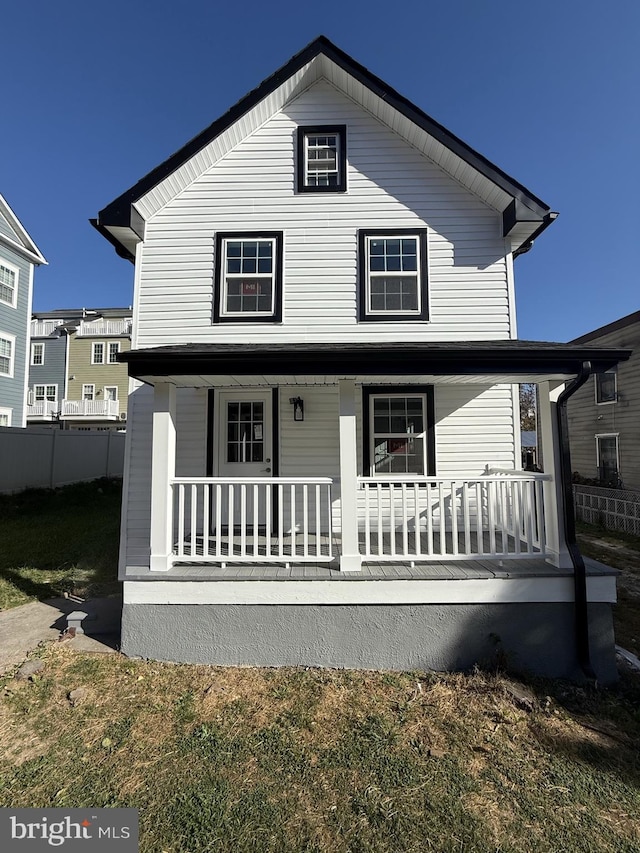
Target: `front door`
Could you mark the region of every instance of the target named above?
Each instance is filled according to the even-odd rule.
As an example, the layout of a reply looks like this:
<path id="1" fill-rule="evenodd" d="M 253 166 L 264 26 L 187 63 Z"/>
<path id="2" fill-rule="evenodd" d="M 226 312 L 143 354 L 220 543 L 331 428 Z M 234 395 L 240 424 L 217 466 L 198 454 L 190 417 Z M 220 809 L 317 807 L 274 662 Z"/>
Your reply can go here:
<path id="1" fill-rule="evenodd" d="M 222 512 L 222 523 L 227 527 L 231 522 L 236 529 L 243 524 L 250 529 L 256 521 L 263 528 L 271 521 L 271 503 L 266 484 L 254 490 L 253 485 L 259 479 L 272 476 L 273 449 L 272 444 L 272 395 L 270 389 L 263 391 L 220 391 L 218 398 L 218 420 L 217 474 L 221 477 L 246 478 L 249 482 L 244 488 L 239 484 L 233 484 L 233 489 L 225 485 Z"/>

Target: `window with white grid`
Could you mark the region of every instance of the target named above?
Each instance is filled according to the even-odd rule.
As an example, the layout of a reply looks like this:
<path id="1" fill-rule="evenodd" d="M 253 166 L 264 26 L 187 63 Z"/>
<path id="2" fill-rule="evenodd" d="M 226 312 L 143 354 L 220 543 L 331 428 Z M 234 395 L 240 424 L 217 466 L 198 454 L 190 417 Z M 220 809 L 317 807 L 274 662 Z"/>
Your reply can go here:
<path id="1" fill-rule="evenodd" d="M 57 385 L 53 384 L 52 385 L 36 384 L 34 387 L 34 398 L 35 402 L 41 402 L 46 401 L 53 402 L 57 402 Z"/>
<path id="2" fill-rule="evenodd" d="M 359 245 L 360 304 L 359 315 L 361 320 L 417 320 L 428 319 L 427 294 L 426 229 L 416 231 L 360 232 Z"/>
<path id="3" fill-rule="evenodd" d="M 12 409 L 3 407 L 0 410 L 0 427 L 10 427 L 12 418 Z"/>
<path id="4" fill-rule="evenodd" d="M 297 178 L 298 192 L 344 192 L 346 188 L 346 126 L 338 126 L 298 127 Z"/>
<path id="5" fill-rule="evenodd" d="M 282 232 L 270 233 L 220 234 L 216 235 L 216 291 L 214 317 L 215 322 L 276 321 L 281 319 L 282 256 Z"/>
<path id="6" fill-rule="evenodd" d="M 37 343 L 32 343 L 31 348 L 31 365 L 36 366 L 40 366 L 44 364 L 44 359 L 45 345 L 42 341 Z"/>
<path id="7" fill-rule="evenodd" d="M 0 333 L 0 375 L 12 377 L 14 370 L 14 356 L 15 340 L 14 336 L 10 336 L 6 333 Z"/>
<path id="8" fill-rule="evenodd" d="M 92 349 L 91 364 L 104 364 L 105 346 L 104 342 L 93 342 L 92 345 Z"/>
<path id="9" fill-rule="evenodd" d="M 120 342 L 117 341 L 113 342 L 108 342 L 108 363 L 112 364 L 117 362 L 117 357 L 120 350 Z"/>
<path id="10" fill-rule="evenodd" d="M 91 401 L 95 399 L 95 384 L 83 384 L 82 389 L 82 399 L 85 400 Z"/>
<path id="11" fill-rule="evenodd" d="M 17 287 L 19 270 L 3 261 L 0 264 L 0 301 L 12 307 L 16 307 L 17 301 Z"/>

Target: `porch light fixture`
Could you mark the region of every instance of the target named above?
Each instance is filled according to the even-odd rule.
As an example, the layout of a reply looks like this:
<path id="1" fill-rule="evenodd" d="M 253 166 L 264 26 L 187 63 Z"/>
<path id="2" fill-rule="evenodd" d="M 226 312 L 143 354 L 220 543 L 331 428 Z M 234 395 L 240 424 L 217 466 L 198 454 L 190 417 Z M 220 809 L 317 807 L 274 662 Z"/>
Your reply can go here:
<path id="1" fill-rule="evenodd" d="M 304 405 L 303 400 L 299 397 L 293 397 L 288 400 L 293 406 L 293 421 L 304 421 Z"/>

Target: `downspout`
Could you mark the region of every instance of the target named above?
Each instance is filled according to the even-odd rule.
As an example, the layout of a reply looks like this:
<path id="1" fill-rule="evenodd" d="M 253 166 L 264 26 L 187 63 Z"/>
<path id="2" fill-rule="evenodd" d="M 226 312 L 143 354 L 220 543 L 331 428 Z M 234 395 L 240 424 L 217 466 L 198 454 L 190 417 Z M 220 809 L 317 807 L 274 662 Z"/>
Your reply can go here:
<path id="1" fill-rule="evenodd" d="M 572 476 L 568 427 L 567 402 L 579 388 L 583 386 L 591 375 L 591 362 L 585 361 L 575 379 L 571 381 L 558 398 L 556 410 L 560 452 L 560 472 L 563 501 L 563 520 L 566 545 L 574 568 L 576 649 L 579 664 L 587 679 L 597 682 L 590 658 L 586 568 L 576 540 L 575 517 L 572 486 Z"/>

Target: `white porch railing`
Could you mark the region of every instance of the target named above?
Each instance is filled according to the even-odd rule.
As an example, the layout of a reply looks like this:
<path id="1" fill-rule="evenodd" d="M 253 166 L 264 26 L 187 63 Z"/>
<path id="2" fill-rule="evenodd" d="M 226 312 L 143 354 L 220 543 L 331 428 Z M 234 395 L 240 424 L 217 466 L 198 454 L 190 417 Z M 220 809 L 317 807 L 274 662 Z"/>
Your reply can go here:
<path id="1" fill-rule="evenodd" d="M 56 401 L 37 401 L 27 406 L 27 418 L 37 418 L 35 417 L 50 419 L 60 410 L 60 404 Z"/>
<path id="2" fill-rule="evenodd" d="M 361 551 L 364 560 L 396 561 L 455 560 L 470 560 L 482 558 L 538 558 L 546 556 L 546 541 L 543 494 L 543 483 L 550 476 L 520 472 L 506 472 L 469 479 L 426 477 L 411 478 L 404 481 L 359 478 L 359 485 L 364 494 L 359 504 Z"/>
<path id="3" fill-rule="evenodd" d="M 332 479 L 328 478 L 287 478 L 279 477 L 254 479 L 213 477 L 209 478 L 174 478 L 171 482 L 173 497 L 174 562 L 211 563 L 327 562 L 333 560 L 331 494 Z"/>
<path id="4" fill-rule="evenodd" d="M 105 320 L 100 320 L 88 321 L 84 320 L 80 321 L 77 332 L 77 336 L 114 336 L 131 334 L 132 324 L 132 319 L 127 319 Z"/>
<path id="5" fill-rule="evenodd" d="M 116 400 L 63 400 L 61 408 L 63 417 L 78 417 L 97 418 L 101 417 L 117 419 L 119 415 L 119 402 Z"/>

